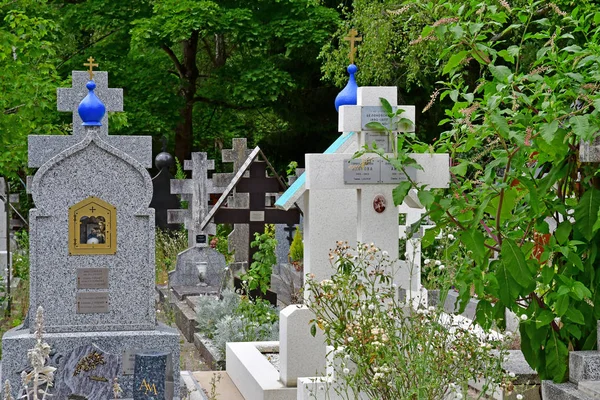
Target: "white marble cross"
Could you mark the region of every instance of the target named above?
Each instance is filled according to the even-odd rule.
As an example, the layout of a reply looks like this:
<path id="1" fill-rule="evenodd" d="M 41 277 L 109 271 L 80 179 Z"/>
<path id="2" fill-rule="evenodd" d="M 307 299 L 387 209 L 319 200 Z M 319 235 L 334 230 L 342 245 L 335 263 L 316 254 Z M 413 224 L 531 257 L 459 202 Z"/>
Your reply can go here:
<path id="1" fill-rule="evenodd" d="M 86 84 L 89 80 L 89 73 L 85 71 L 72 71 L 72 88 L 57 88 L 57 110 L 73 113 L 73 134 L 65 136 L 51 135 L 29 135 L 29 168 L 39 168 L 51 158 L 82 140 L 84 132 L 81 119 L 77 111 L 79 104 L 88 93 Z M 106 113 L 101 121 L 100 134 L 107 143 L 114 147 L 118 148 L 138 161 L 146 168 L 152 168 L 152 138 L 148 136 L 108 136 L 108 113 Z M 95 93 L 104 104 L 107 112 L 123 112 L 123 93 L 121 88 L 108 88 L 108 73 L 104 71 L 94 71 L 94 79 L 96 86 Z"/>
<path id="2" fill-rule="evenodd" d="M 168 210 L 168 223 L 183 223 L 188 232 L 188 246 L 191 247 L 195 246 L 206 247 L 208 240 L 204 243 L 197 243 L 196 236 L 203 234 L 216 235 L 216 226 L 212 223 L 207 226 L 205 231 L 200 231 L 200 224 L 208 213 L 209 208 L 210 194 L 221 194 L 227 186 L 217 186 L 214 180 L 208 178 L 208 171 L 215 168 L 214 160 L 207 160 L 207 152 L 193 152 L 191 160 L 184 160 L 184 169 L 192 172 L 192 179 L 186 179 L 182 180 L 176 179 L 171 179 L 171 193 L 181 195 L 183 200 L 188 202 L 188 209 Z"/>
<path id="3" fill-rule="evenodd" d="M 313 273 L 317 279 L 328 279 L 333 272 L 329 262 L 329 249 L 334 248 L 336 240 L 347 241 L 353 247 L 357 242 L 366 243 L 373 243 L 382 250 L 386 250 L 392 259 L 397 259 L 399 250 L 398 243 L 399 231 L 398 216 L 399 208 L 394 206 L 392 192 L 399 183 L 385 179 L 370 179 L 369 174 L 362 175 L 356 180 L 347 180 L 345 174 L 348 169 L 348 161 L 361 146 L 366 143 L 372 132 L 364 126 L 374 118 L 384 120 L 388 116 L 382 115 L 380 97 L 385 98 L 391 105 L 404 109 L 403 117 L 415 121 L 414 106 L 397 106 L 397 87 L 362 87 L 358 89 L 358 106 L 340 106 L 339 130 L 343 132 L 356 132 L 359 137 L 356 147 L 347 149 L 346 153 L 330 154 L 309 154 L 305 155 L 306 175 L 306 189 L 309 195 L 305 196 L 304 219 L 304 244 L 305 252 L 304 263 L 305 273 Z M 411 154 L 412 158 L 423 167 L 423 171 L 414 169 L 407 172 L 416 183 L 425 184 L 430 188 L 438 188 L 449 187 L 449 154 Z M 419 293 L 420 285 L 420 264 L 413 263 L 400 267 L 394 274 L 397 284 L 408 292 L 415 294 Z M 367 154 L 362 157 L 379 161 L 379 155 Z M 384 168 L 382 164 L 380 177 L 383 178 Z"/>

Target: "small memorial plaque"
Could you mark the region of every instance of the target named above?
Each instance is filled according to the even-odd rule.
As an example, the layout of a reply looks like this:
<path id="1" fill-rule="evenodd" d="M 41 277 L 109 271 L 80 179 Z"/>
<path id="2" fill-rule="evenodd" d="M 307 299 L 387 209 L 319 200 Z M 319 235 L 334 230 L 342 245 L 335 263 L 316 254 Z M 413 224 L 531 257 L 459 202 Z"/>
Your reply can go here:
<path id="1" fill-rule="evenodd" d="M 264 211 L 250 211 L 250 217 L 249 215 L 250 222 L 260 222 L 264 221 Z"/>
<path id="2" fill-rule="evenodd" d="M 135 356 L 139 349 L 127 349 L 123 351 L 122 364 L 122 371 L 123 375 L 133 375 L 135 367 Z"/>
<path id="3" fill-rule="evenodd" d="M 381 167 L 380 160 L 356 159 L 348 159 L 344 161 L 344 182 L 347 184 L 374 183 L 380 183 Z"/>
<path id="4" fill-rule="evenodd" d="M 379 106 L 363 106 L 361 110 L 361 125 L 363 131 L 372 130 L 372 129 L 366 127 L 367 124 L 371 122 L 378 122 L 385 126 L 386 128 L 391 129 L 391 121 L 389 117 L 383 108 Z M 395 113 L 397 107 L 392 107 L 392 109 Z"/>
<path id="5" fill-rule="evenodd" d="M 383 149 L 387 153 L 392 151 L 390 144 L 389 136 L 387 133 L 371 132 L 365 132 L 365 144 L 369 146 L 369 147 L 373 147 L 374 142 L 378 148 Z"/>
<path id="6" fill-rule="evenodd" d="M 77 289 L 108 289 L 108 268 L 77 268 Z"/>
<path id="7" fill-rule="evenodd" d="M 398 170 L 393 166 L 389 162 L 382 160 L 381 169 L 381 183 L 397 183 L 409 180 L 403 172 Z M 416 171 L 412 168 L 405 168 L 411 179 L 415 179 L 415 175 Z"/>
<path id="8" fill-rule="evenodd" d="M 83 292 L 81 293 L 77 293 L 76 302 L 77 300 L 77 314 L 96 313 L 109 313 L 108 305 L 109 297 L 109 292 Z"/>

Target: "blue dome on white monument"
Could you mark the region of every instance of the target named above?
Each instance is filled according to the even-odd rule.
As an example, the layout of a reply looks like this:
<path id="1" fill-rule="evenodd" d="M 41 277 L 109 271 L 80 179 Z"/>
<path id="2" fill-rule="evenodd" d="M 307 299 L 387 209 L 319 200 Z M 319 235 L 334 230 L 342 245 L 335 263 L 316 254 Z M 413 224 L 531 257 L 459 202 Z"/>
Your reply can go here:
<path id="1" fill-rule="evenodd" d="M 335 105 L 336 111 L 339 111 L 339 107 L 343 105 L 357 105 L 357 91 L 358 87 L 355 78 L 355 74 L 359 68 L 354 64 L 350 64 L 347 69 L 350 76 L 347 84 L 343 90 L 338 94 L 335 100 Z"/>
<path id="2" fill-rule="evenodd" d="M 106 107 L 99 98 L 95 95 L 94 90 L 96 87 L 95 81 L 91 80 L 86 84 L 86 87 L 89 91 L 86 97 L 81 102 L 78 108 L 78 112 L 83 122 L 82 126 L 102 126 L 101 121 L 106 111 Z"/>

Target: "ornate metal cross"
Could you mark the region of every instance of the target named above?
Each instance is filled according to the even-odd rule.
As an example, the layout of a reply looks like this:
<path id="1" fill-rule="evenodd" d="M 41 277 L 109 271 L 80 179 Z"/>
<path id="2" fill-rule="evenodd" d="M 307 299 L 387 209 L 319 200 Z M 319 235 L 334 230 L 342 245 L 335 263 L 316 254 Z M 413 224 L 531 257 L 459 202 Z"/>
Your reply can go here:
<path id="1" fill-rule="evenodd" d="M 93 80 L 93 67 L 98 67 L 98 64 L 93 62 L 95 61 L 93 57 L 90 56 L 87 60 L 89 62 L 82 65 L 86 66 L 90 67 L 89 68 L 88 72 L 90 76 L 90 80 Z"/>
<path id="2" fill-rule="evenodd" d="M 357 48 L 355 47 L 355 43 L 358 42 L 362 41 L 362 37 L 357 37 L 358 33 L 356 29 L 351 29 L 349 32 L 349 36 L 344 38 L 344 40 L 346 40 L 350 42 L 350 48 L 349 59 L 351 64 L 354 64 L 354 58 Z"/>

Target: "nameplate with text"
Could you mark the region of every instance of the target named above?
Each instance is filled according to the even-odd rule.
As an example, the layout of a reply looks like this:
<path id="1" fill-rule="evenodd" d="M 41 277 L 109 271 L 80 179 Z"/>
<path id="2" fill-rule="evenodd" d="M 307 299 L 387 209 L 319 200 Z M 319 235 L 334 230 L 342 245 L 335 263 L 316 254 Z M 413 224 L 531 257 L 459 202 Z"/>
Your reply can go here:
<path id="1" fill-rule="evenodd" d="M 77 314 L 100 313 L 109 313 L 109 292 L 82 292 L 77 294 L 76 300 L 77 302 Z"/>

